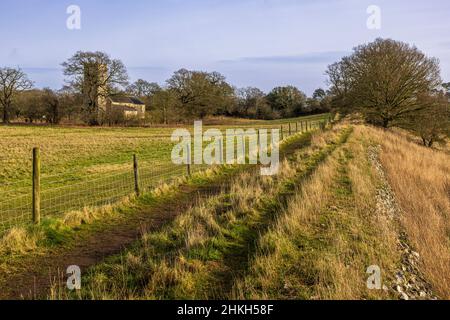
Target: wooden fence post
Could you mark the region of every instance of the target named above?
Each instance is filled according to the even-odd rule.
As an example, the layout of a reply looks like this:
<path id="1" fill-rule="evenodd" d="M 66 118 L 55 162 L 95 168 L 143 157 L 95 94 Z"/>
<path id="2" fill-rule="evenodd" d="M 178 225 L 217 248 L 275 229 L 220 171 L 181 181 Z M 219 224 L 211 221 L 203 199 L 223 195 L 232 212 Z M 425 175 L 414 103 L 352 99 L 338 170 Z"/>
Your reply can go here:
<path id="1" fill-rule="evenodd" d="M 280 129 L 281 135 L 281 140 L 285 139 L 284 138 L 283 134 L 284 136 L 283 129 L 283 125 L 281 125 L 281 131 Z"/>
<path id="2" fill-rule="evenodd" d="M 298 133 L 298 122 L 295 123 L 296 127 L 296 133 Z"/>
<path id="3" fill-rule="evenodd" d="M 292 134 L 291 122 L 290 124 L 289 122 L 289 136 L 293 135 Z"/>
<path id="4" fill-rule="evenodd" d="M 139 178 L 138 161 L 137 156 L 135 153 L 133 156 L 133 160 L 134 178 L 135 188 L 135 192 L 137 196 L 140 196 L 140 189 Z"/>
<path id="5" fill-rule="evenodd" d="M 40 224 L 40 148 L 33 148 L 33 157 L 32 180 L 32 218 L 34 224 Z"/>

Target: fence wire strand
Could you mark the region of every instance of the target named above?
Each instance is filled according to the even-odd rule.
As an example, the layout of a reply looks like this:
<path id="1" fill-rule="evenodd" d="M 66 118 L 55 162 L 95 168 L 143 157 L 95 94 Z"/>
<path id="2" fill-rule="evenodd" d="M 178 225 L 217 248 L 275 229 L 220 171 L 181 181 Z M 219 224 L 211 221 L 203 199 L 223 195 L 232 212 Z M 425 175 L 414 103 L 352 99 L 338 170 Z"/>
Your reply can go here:
<path id="1" fill-rule="evenodd" d="M 101 173 L 88 174 L 84 176 L 64 177 L 58 178 L 58 174 L 48 175 L 43 175 L 41 179 L 41 214 L 42 218 L 59 216 L 70 211 L 82 210 L 87 207 L 99 207 L 112 204 L 135 193 L 135 179 L 133 169 L 133 164 L 130 157 L 129 163 L 114 162 L 121 167 L 106 175 Z M 0 236 L 13 227 L 26 225 L 31 223 L 32 211 L 32 180 L 30 179 L 11 182 L 0 182 Z M 177 178 L 187 175 L 187 165 L 175 165 L 169 160 L 165 163 L 146 157 L 140 158 L 138 153 L 139 189 L 146 193 L 164 183 L 169 183 Z M 270 129 L 281 129 L 283 138 L 289 137 L 289 133 L 294 134 L 311 130 L 320 127 L 319 123 L 314 124 L 309 121 L 310 125 L 308 129 L 300 123 L 289 126 L 285 124 L 278 127 L 261 127 L 260 130 L 268 129 L 270 135 Z M 200 165 L 192 164 L 190 168 L 190 173 L 197 173 L 211 167 L 205 164 Z M 191 150 L 191 158 L 193 161 L 195 151 Z M 249 141 L 245 142 L 247 153 Z"/>

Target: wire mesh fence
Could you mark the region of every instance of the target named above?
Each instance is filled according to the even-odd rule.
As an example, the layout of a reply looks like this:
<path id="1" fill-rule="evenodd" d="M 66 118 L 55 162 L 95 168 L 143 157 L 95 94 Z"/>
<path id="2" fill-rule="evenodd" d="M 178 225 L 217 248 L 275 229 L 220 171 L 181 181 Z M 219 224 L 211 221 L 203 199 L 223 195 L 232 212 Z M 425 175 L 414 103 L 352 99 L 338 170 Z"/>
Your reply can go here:
<path id="1" fill-rule="evenodd" d="M 193 173 L 202 171 L 211 166 L 204 164 L 191 164 L 188 169 L 186 165 L 176 165 L 170 159 L 170 154 L 165 154 L 163 161 L 155 162 L 153 158 L 142 157 L 137 153 L 138 168 L 135 172 L 131 154 L 126 158 L 130 161 L 115 163 L 101 163 L 109 169 L 104 172 L 94 172 L 86 174 L 77 174 L 76 169 L 66 174 L 54 174 L 48 169 L 43 171 L 40 180 L 40 214 L 41 218 L 56 217 L 71 211 L 82 210 L 87 207 L 99 207 L 116 203 L 122 199 L 135 193 L 137 187 L 142 193 L 151 191 L 163 183 L 169 183 L 174 179 Z M 33 211 L 33 189 L 32 176 L 28 179 L 0 184 L 0 236 L 13 227 L 22 226 L 32 223 Z M 265 127 L 260 129 L 280 129 L 280 135 L 281 139 L 297 133 L 309 131 L 320 128 L 323 124 L 322 120 L 314 122 L 305 122 L 282 125 L 278 127 Z M 171 140 L 167 136 L 167 143 Z M 249 150 L 248 146 L 244 149 Z"/>

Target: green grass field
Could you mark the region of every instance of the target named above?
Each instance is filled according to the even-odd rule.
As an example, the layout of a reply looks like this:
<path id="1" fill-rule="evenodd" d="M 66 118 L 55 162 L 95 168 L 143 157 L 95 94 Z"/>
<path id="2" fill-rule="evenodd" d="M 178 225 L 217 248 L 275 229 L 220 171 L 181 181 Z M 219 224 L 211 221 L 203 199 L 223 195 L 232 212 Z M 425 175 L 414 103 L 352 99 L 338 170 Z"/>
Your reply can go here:
<path id="1" fill-rule="evenodd" d="M 42 216 L 58 215 L 68 211 L 82 209 L 87 206 L 98 206 L 112 203 L 134 192 L 134 187 L 132 158 L 133 154 L 138 154 L 142 189 L 151 189 L 161 182 L 167 182 L 172 178 L 181 176 L 186 173 L 186 167 L 173 165 L 169 157 L 174 144 L 169 139 L 175 127 L 143 128 L 92 128 L 8 126 L 0 128 L 0 233 L 13 226 L 29 222 L 31 218 L 31 199 L 32 149 L 38 146 L 41 150 L 41 198 Z M 234 127 L 251 128 L 278 128 L 283 124 L 286 135 L 288 130 L 287 124 L 307 120 L 313 122 L 322 121 L 327 115 L 318 115 L 309 117 L 271 121 L 250 121 L 246 120 L 226 121 L 227 125 L 205 125 L 204 130 L 214 127 L 223 130 Z M 205 166 L 193 167 L 193 171 L 203 169 Z"/>

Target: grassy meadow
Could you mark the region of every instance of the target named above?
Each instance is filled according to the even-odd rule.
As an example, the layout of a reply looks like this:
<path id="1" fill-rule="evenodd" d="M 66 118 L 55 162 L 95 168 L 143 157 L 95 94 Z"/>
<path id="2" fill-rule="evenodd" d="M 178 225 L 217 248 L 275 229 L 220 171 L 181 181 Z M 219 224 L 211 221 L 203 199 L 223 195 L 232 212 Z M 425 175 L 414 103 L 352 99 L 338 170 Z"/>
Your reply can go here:
<path id="1" fill-rule="evenodd" d="M 42 216 L 49 216 L 61 214 L 68 211 L 81 209 L 86 206 L 98 206 L 112 203 L 132 194 L 134 190 L 132 156 L 136 154 L 139 160 L 140 181 L 144 189 L 148 190 L 175 177 L 178 177 L 186 173 L 186 167 L 173 165 L 170 157 L 174 143 L 169 139 L 175 127 L 135 128 L 96 128 L 74 127 L 20 126 L 1 126 L 0 131 L 0 205 L 0 229 L 6 230 L 12 226 L 30 221 L 31 198 L 32 148 L 39 147 L 41 151 L 41 162 Z M 204 129 L 218 128 L 223 131 L 228 128 L 278 128 L 283 125 L 286 136 L 288 132 L 287 124 L 302 121 L 319 121 L 324 119 L 327 115 L 319 115 L 293 119 L 285 119 L 278 121 L 266 121 L 206 119 Z M 201 170 L 205 166 L 193 166 L 192 171 Z"/>

